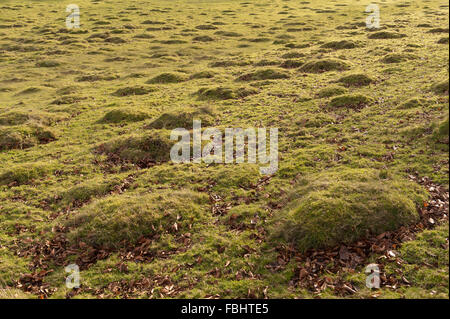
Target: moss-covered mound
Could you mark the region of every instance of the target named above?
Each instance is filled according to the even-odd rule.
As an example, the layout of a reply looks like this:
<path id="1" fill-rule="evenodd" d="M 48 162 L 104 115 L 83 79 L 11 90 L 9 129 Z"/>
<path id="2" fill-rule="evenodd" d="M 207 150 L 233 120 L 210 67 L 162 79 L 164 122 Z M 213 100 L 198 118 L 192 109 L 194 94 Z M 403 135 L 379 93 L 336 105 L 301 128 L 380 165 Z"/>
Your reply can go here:
<path id="1" fill-rule="evenodd" d="M 347 89 L 341 87 L 335 86 L 332 86 L 321 89 L 317 94 L 317 96 L 320 98 L 326 98 L 338 95 L 342 95 L 346 93 L 347 93 Z"/>
<path id="2" fill-rule="evenodd" d="M 406 101 L 398 106 L 399 109 L 410 109 L 423 106 L 428 104 L 428 101 L 424 99 L 417 98 L 413 98 Z"/>
<path id="3" fill-rule="evenodd" d="M 114 96 L 123 97 L 127 96 L 140 95 L 144 95 L 154 91 L 156 90 L 154 88 L 138 87 L 124 87 L 126 88 L 121 88 L 117 90 L 113 93 Z"/>
<path id="4" fill-rule="evenodd" d="M 50 172 L 52 167 L 47 163 L 36 162 L 36 163 L 19 164 L 0 171 L 0 185 L 21 185 L 30 183 L 32 180 L 44 177 L 44 176 Z"/>
<path id="5" fill-rule="evenodd" d="M 433 134 L 434 140 L 440 143 L 448 144 L 449 142 L 449 118 L 447 118 L 439 124 L 439 125 L 435 130 Z"/>
<path id="6" fill-rule="evenodd" d="M 146 82 L 148 84 L 167 84 L 178 83 L 186 81 L 187 79 L 185 75 L 176 73 L 163 73 L 151 79 Z"/>
<path id="7" fill-rule="evenodd" d="M 407 61 L 416 59 L 417 57 L 411 54 L 395 53 L 393 54 L 389 54 L 382 58 L 381 61 L 382 62 L 388 64 L 399 63 Z"/>
<path id="8" fill-rule="evenodd" d="M 11 126 L 4 128 L 0 128 L 0 151 L 4 150 L 19 149 L 24 149 L 32 147 L 39 144 L 45 144 L 57 140 L 56 135 L 54 131 L 46 127 L 38 125 L 29 126 L 25 125 L 18 126 Z"/>
<path id="9" fill-rule="evenodd" d="M 448 95 L 449 93 L 449 82 L 448 80 L 443 82 L 435 84 L 432 86 L 432 90 L 435 94 L 444 95 Z"/>
<path id="10" fill-rule="evenodd" d="M 136 122 L 141 121 L 149 117 L 149 114 L 147 113 L 131 109 L 115 109 L 106 113 L 99 121 L 101 123 L 111 123 L 132 122 Z"/>
<path id="11" fill-rule="evenodd" d="M 188 230 L 188 225 L 201 217 L 208 208 L 208 196 L 190 191 L 157 191 L 147 194 L 138 196 L 118 195 L 96 201 L 85 207 L 65 223 L 71 228 L 67 238 L 74 243 L 83 242 L 99 247 L 110 248 L 118 248 L 130 243 L 135 244 L 142 236 L 157 237 L 167 233 L 174 233 L 183 229 Z"/>
<path id="12" fill-rule="evenodd" d="M 236 81 L 255 81 L 261 80 L 282 79 L 286 79 L 290 77 L 289 74 L 284 73 L 274 69 L 266 69 L 264 70 L 260 70 L 250 73 L 245 74 L 236 79 L 238 80 Z"/>
<path id="13" fill-rule="evenodd" d="M 307 73 L 320 73 L 332 71 L 342 71 L 350 69 L 350 65 L 347 63 L 341 60 L 335 59 L 326 59 L 322 60 L 312 61 L 305 64 L 300 68 L 300 71 Z"/>
<path id="14" fill-rule="evenodd" d="M 95 153 L 107 155 L 109 161 L 116 163 L 132 163 L 142 167 L 147 167 L 156 163 L 166 162 L 170 160 L 170 151 L 175 142 L 171 140 L 169 132 L 155 132 L 151 131 L 144 135 L 130 135 L 113 139 L 94 148 Z"/>
<path id="15" fill-rule="evenodd" d="M 334 41 L 326 43 L 322 45 L 322 48 L 327 48 L 336 50 L 343 49 L 352 49 L 357 47 L 357 45 L 355 42 L 347 40 L 343 40 L 341 41 Z"/>
<path id="16" fill-rule="evenodd" d="M 303 61 L 299 60 L 293 60 L 289 59 L 284 61 L 280 64 L 280 67 L 288 69 L 292 69 L 301 67 L 304 63 Z"/>
<path id="17" fill-rule="evenodd" d="M 337 245 L 341 243 L 348 243 L 362 238 L 369 234 L 378 234 L 396 229 L 403 225 L 414 223 L 419 217 L 415 206 L 424 202 L 427 197 L 425 190 L 416 184 L 399 177 L 391 176 L 372 169 L 343 169 L 338 171 L 320 173 L 302 181 L 292 192 L 287 206 L 276 218 L 271 230 L 273 237 L 280 237 L 290 242 L 294 242 L 298 248 L 304 250 Z"/>
<path id="18" fill-rule="evenodd" d="M 226 100 L 231 99 L 242 98 L 259 93 L 256 89 L 248 88 L 244 87 L 235 89 L 224 87 L 215 87 L 213 88 L 202 88 L 198 90 L 195 94 L 199 100 Z"/>
<path id="19" fill-rule="evenodd" d="M 355 87 L 366 86 L 372 83 L 373 81 L 371 78 L 364 74 L 350 74 L 339 79 L 338 81 L 348 87 Z"/>
<path id="20" fill-rule="evenodd" d="M 372 103 L 373 99 L 369 97 L 363 95 L 357 94 L 353 94 L 355 95 L 346 95 L 338 96 L 334 98 L 330 101 L 330 106 L 336 108 L 341 108 L 360 109 Z"/>
<path id="21" fill-rule="evenodd" d="M 208 79 L 213 78 L 216 74 L 214 72 L 205 70 L 207 71 L 203 71 L 195 73 L 190 76 L 190 79 Z"/>
<path id="22" fill-rule="evenodd" d="M 375 32 L 368 35 L 368 38 L 371 39 L 397 39 L 406 37 L 406 35 L 395 32 L 383 31 L 379 31 L 381 32 Z"/>

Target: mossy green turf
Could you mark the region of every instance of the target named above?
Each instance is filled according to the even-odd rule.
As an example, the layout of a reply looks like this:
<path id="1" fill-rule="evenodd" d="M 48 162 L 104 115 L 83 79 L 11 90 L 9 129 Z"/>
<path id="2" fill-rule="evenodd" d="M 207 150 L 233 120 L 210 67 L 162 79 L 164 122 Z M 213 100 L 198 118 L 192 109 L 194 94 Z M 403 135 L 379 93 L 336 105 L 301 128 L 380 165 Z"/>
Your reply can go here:
<path id="1" fill-rule="evenodd" d="M 29 237 L 42 240 L 53 237 L 52 226 L 69 225 L 69 240 L 114 248 L 136 241 L 141 235 L 156 236 L 150 250 L 177 252 L 147 263 L 127 262 L 129 273 L 116 271 L 117 253 L 81 272 L 82 284 L 99 289 L 114 281 L 139 279 L 144 276 L 167 275 L 183 291 L 175 297 L 247 297 L 249 292 L 261 297 L 266 286 L 269 298 L 314 297 L 309 291 L 290 287 L 294 264 L 290 262 L 283 271 L 271 272 L 265 266 L 276 261 L 275 244 L 294 241 L 302 248 L 329 245 L 351 240 L 368 230 L 376 232 L 412 222 L 417 218 L 413 206 L 426 196 L 406 179 L 408 174 L 418 173 L 444 185 L 448 183 L 448 45 L 439 43 L 448 30 L 448 3 L 440 0 L 409 2 L 390 0 L 380 3 L 382 30 L 365 29 L 367 1 L 266 1 L 244 2 L 235 0 L 219 1 L 77 1 L 81 11 L 81 29 L 69 31 L 65 28 L 66 4 L 60 1 L 0 1 L 0 279 L 8 285 L 27 271 L 27 260 L 12 254 L 15 241 Z M 258 164 L 226 165 L 187 164 L 175 165 L 168 160 L 171 142 L 168 138 L 172 126 L 184 125 L 195 116 L 219 128 L 279 127 L 279 170 L 266 185 L 259 186 Z M 448 280 L 448 266 L 438 262 L 438 269 L 423 266 L 409 245 L 429 245 L 421 238 L 403 248 L 407 259 L 420 271 L 405 271 L 412 285 L 403 295 L 383 288 L 384 297 L 448 297 L 448 290 L 440 289 Z M 64 286 L 65 269 L 56 267 L 44 280 L 57 290 L 52 297 L 63 298 L 68 290 Z M 346 230 L 355 219 L 361 221 L 356 233 L 322 236 L 336 227 Z M 361 289 L 357 297 L 368 297 L 363 269 L 353 278 Z M 220 214 L 213 212 L 204 189 L 218 198 L 217 207 L 225 207 Z M 0 289 L 0 296 L 24 297 L 21 292 Z M 190 233 L 190 244 L 186 250 L 178 236 Z M 448 226 L 436 230 L 440 238 L 448 237 Z M 297 227 L 308 214 L 315 217 L 305 226 Z M 449 252 L 435 244 L 436 257 Z M 286 237 L 272 236 L 287 226 Z M 320 227 L 322 218 L 337 224 Z M 324 189 L 316 189 L 319 182 L 330 181 Z M 377 221 L 375 213 L 383 215 L 389 222 Z M 311 243 L 298 236 L 307 231 Z M 211 273 L 216 267 L 221 270 L 221 277 Z M 335 297 L 330 291 L 321 296 Z M 24 231 L 15 231 L 18 224 Z"/>

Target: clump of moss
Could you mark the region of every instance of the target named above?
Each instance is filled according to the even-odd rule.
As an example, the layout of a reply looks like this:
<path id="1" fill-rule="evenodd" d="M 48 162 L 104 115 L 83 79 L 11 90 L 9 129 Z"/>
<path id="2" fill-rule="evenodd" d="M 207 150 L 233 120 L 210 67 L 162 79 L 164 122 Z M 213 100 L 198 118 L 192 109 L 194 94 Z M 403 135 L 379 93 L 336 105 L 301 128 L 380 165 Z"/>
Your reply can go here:
<path id="1" fill-rule="evenodd" d="M 92 198 L 106 195 L 114 190 L 114 188 L 121 184 L 121 180 L 118 178 L 114 178 L 111 180 L 104 181 L 103 179 L 95 178 L 97 179 L 92 179 L 77 185 L 76 185 L 61 193 L 59 197 L 60 202 L 65 206 L 70 205 L 74 207 L 77 207 L 91 200 Z"/>
<path id="2" fill-rule="evenodd" d="M 322 48 L 335 49 L 333 50 L 346 49 L 352 49 L 357 47 L 357 45 L 355 42 L 347 40 L 343 40 L 341 41 L 334 41 L 326 43 L 321 46 Z"/>
<path id="3" fill-rule="evenodd" d="M 304 53 L 293 51 L 294 52 L 289 52 L 283 55 L 282 56 L 283 59 L 295 59 L 304 57 L 305 55 Z"/>
<path id="4" fill-rule="evenodd" d="M 42 126 L 38 125 L 22 125 L 18 126 L 13 126 L 5 128 L 0 128 L 0 151 L 4 150 L 19 149 L 25 149 L 34 146 L 38 144 L 45 144 L 50 142 L 56 140 L 56 135 L 54 131 L 47 127 Z"/>
<path id="5" fill-rule="evenodd" d="M 307 73 L 321 73 L 331 71 L 342 71 L 350 69 L 350 65 L 347 63 L 341 60 L 335 59 L 326 59 L 322 60 L 312 61 L 305 64 L 300 68 L 300 71 Z"/>
<path id="6" fill-rule="evenodd" d="M 255 81 L 262 80 L 281 79 L 286 79 L 290 77 L 289 75 L 283 72 L 278 71 L 274 69 L 266 69 L 264 70 L 260 70 L 253 72 L 245 74 L 237 78 L 237 81 Z"/>
<path id="7" fill-rule="evenodd" d="M 154 89 L 153 88 L 137 87 L 124 87 L 126 88 L 121 88 L 115 91 L 112 95 L 120 97 L 123 97 L 135 95 L 144 95 L 154 91 Z"/>
<path id="8" fill-rule="evenodd" d="M 400 105 L 399 106 L 398 108 L 401 109 L 409 109 L 424 106 L 427 102 L 426 100 L 417 98 L 413 98 L 406 101 Z"/>
<path id="9" fill-rule="evenodd" d="M 95 153 L 104 154 L 108 157 L 108 160 L 114 163 L 132 163 L 142 167 L 147 167 L 153 164 L 170 161 L 170 151 L 175 142 L 169 139 L 169 132 L 155 132 L 151 131 L 144 135 L 138 135 L 134 134 L 113 139 L 94 148 Z"/>
<path id="10" fill-rule="evenodd" d="M 379 31 L 381 32 L 375 32 L 368 35 L 368 38 L 371 39 L 397 39 L 406 37 L 406 35 L 395 32 L 383 31 Z"/>
<path id="11" fill-rule="evenodd" d="M 259 92 L 255 89 L 247 88 L 242 88 L 234 89 L 222 87 L 216 87 L 212 88 L 202 88 L 198 90 L 195 94 L 201 100 L 226 100 L 230 99 L 243 98 L 250 95 L 256 94 Z"/>
<path id="12" fill-rule="evenodd" d="M 82 241 L 93 246 L 112 249 L 122 247 L 128 244 L 135 244 L 142 236 L 158 237 L 166 233 L 171 233 L 184 228 L 188 229 L 189 223 L 199 219 L 208 208 L 208 195 L 189 191 L 171 191 L 155 191 L 151 193 L 137 196 L 125 195 L 118 195 L 98 200 L 87 206 L 65 223 L 70 229 L 68 236 L 69 240 L 74 243 Z M 177 226 L 174 228 L 175 222 Z"/>
<path id="13" fill-rule="evenodd" d="M 330 106 L 336 108 L 341 108 L 360 109 L 372 103 L 373 99 L 369 97 L 363 95 L 357 94 L 353 95 L 346 95 L 338 96 L 334 98 L 330 101 Z"/>
<path id="14" fill-rule="evenodd" d="M 418 220 L 419 216 L 415 206 L 423 203 L 427 197 L 426 191 L 418 185 L 402 178 L 383 173 L 373 169 L 341 169 L 343 170 L 328 171 L 310 177 L 302 181 L 291 193 L 288 204 L 284 210 L 278 214 L 271 228 L 272 235 L 294 243 L 301 250 L 333 246 L 343 243 L 349 243 L 371 234 L 377 235 L 386 231 L 391 231 Z"/>
<path id="15" fill-rule="evenodd" d="M 0 172 L 0 185 L 21 185 L 30 183 L 32 180 L 44 177 L 46 175 L 51 171 L 51 166 L 47 163 L 42 163 L 39 162 L 35 163 L 18 164 L 8 168 Z"/>
<path id="16" fill-rule="evenodd" d="M 439 44 L 449 44 L 449 37 L 444 37 L 440 39 L 436 42 Z"/>
<path id="17" fill-rule="evenodd" d="M 347 89 L 341 87 L 335 86 L 332 86 L 321 89 L 317 94 L 317 96 L 320 98 L 326 98 L 338 95 L 342 95 L 346 93 L 347 93 Z"/>
<path id="18" fill-rule="evenodd" d="M 218 35 L 228 37 L 241 37 L 244 36 L 240 33 L 229 31 L 216 31 L 215 34 Z"/>
<path id="19" fill-rule="evenodd" d="M 151 79 L 146 82 L 148 84 L 165 84 L 180 83 L 186 81 L 187 79 L 183 74 L 173 73 L 163 73 Z"/>
<path id="20" fill-rule="evenodd" d="M 431 88 L 434 93 L 440 95 L 448 95 L 449 93 L 449 82 L 448 80 L 440 83 L 438 83 L 433 85 L 432 88 Z"/>
<path id="21" fill-rule="evenodd" d="M 411 54 L 393 53 L 395 54 L 389 54 L 382 58 L 381 61 L 381 62 L 389 64 L 398 63 L 399 63 L 415 59 L 417 57 Z"/>
<path id="22" fill-rule="evenodd" d="M 202 127 L 211 125 L 214 121 L 212 114 L 209 110 L 205 109 L 195 111 L 187 112 L 185 111 L 173 113 L 165 113 L 146 126 L 146 128 L 151 129 L 163 129 L 172 130 L 178 128 L 192 129 L 193 125 L 193 120 L 202 120 Z"/>
<path id="23" fill-rule="evenodd" d="M 348 87 L 355 87 L 366 86 L 372 83 L 373 81 L 371 78 L 364 74 L 353 74 L 342 77 L 337 81 L 341 83 Z"/>
<path id="24" fill-rule="evenodd" d="M 29 121 L 31 116 L 28 113 L 15 111 L 11 111 L 4 114 L 0 115 L 0 125 L 9 126 L 14 125 L 18 125 L 23 124 Z"/>
<path id="25" fill-rule="evenodd" d="M 202 71 L 191 75 L 190 78 L 191 79 L 209 79 L 214 77 L 215 75 L 215 73 L 211 71 Z"/>
<path id="26" fill-rule="evenodd" d="M 297 60 L 284 60 L 280 65 L 280 67 L 288 69 L 292 69 L 301 67 L 304 63 L 303 61 Z"/>
<path id="27" fill-rule="evenodd" d="M 449 142 L 449 118 L 445 119 L 447 120 L 442 121 L 439 125 L 435 130 L 433 134 L 434 139 L 438 142 L 445 144 L 448 144 Z"/>
<path id="28" fill-rule="evenodd" d="M 39 67 L 56 67 L 60 65 L 60 63 L 56 61 L 52 61 L 48 60 L 49 61 L 41 61 L 36 63 L 36 66 Z"/>
<path id="29" fill-rule="evenodd" d="M 101 123 L 111 123 L 132 122 L 136 122 L 141 121 L 148 118 L 150 114 L 143 112 L 130 109 L 115 109 L 106 113 L 99 121 Z"/>
<path id="30" fill-rule="evenodd" d="M 198 36 L 193 38 L 193 41 L 202 42 L 210 42 L 214 41 L 214 38 L 213 38 L 209 36 L 203 35 L 205 36 Z"/>

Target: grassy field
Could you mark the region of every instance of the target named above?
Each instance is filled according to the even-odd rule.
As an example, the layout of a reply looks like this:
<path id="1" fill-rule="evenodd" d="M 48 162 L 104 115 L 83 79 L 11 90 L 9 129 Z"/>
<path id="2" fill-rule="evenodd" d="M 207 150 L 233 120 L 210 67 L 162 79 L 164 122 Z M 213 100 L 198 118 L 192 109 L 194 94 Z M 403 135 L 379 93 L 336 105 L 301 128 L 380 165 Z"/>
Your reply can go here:
<path id="1" fill-rule="evenodd" d="M 448 298 L 448 138 L 449 134 L 448 103 L 449 8 L 446 0 L 379 1 L 381 28 L 367 29 L 365 8 L 371 1 L 216 0 L 212 1 L 167 0 L 53 1 L 0 0 L 0 298 L 439 298 Z M 274 175 L 262 176 L 258 164 L 175 164 L 170 161 L 170 131 L 176 127 L 192 128 L 192 119 L 201 119 L 204 128 L 279 128 L 279 169 Z M 371 263 L 384 264 L 381 289 L 367 289 L 365 267 Z M 74 263 L 81 267 L 81 288 L 67 289 L 65 266 Z M 81 28 L 66 29 L 66 6 L 74 1 L 80 8 Z M 423 217 L 426 209 L 441 218 Z M 381 249 L 372 240 L 385 240 Z"/>

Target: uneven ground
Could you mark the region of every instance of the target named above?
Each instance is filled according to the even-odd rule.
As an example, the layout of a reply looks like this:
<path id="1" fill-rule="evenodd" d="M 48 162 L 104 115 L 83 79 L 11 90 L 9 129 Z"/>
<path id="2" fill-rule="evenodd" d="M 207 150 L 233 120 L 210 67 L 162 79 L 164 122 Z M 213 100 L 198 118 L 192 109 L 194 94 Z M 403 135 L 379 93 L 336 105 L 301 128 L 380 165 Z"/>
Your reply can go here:
<path id="1" fill-rule="evenodd" d="M 253 298 L 448 298 L 448 41 L 448 2 L 439 0 L 381 1 L 381 30 L 365 29 L 367 1 L 310 1 L 274 0 L 246 1 L 76 0 L 81 10 L 81 29 L 65 29 L 66 1 L 0 1 L 0 297 L 81 298 L 129 297 L 146 298 Z M 172 128 L 192 126 L 192 118 L 202 119 L 204 127 L 279 127 L 280 167 L 274 176 L 260 176 L 257 164 L 172 164 L 168 158 L 171 141 L 166 138 Z M 371 262 L 381 267 L 381 290 L 366 289 L 364 269 Z M 64 266 L 73 263 L 81 267 L 81 289 L 66 289 Z"/>

